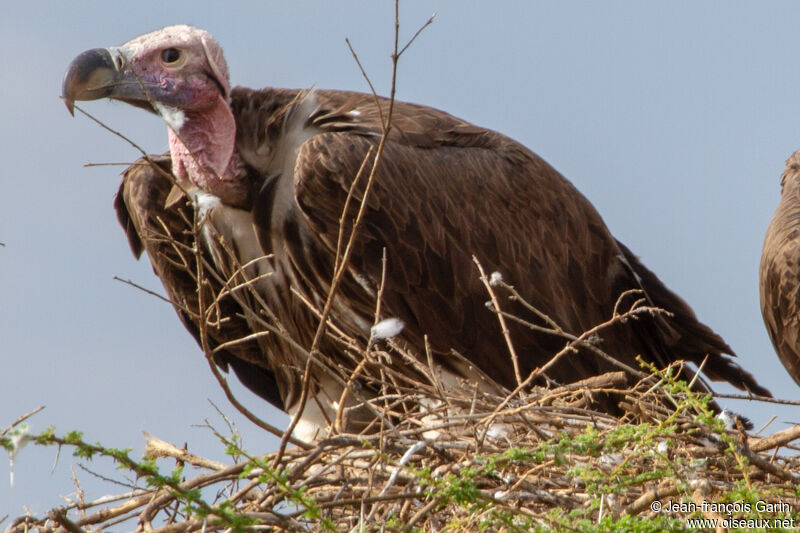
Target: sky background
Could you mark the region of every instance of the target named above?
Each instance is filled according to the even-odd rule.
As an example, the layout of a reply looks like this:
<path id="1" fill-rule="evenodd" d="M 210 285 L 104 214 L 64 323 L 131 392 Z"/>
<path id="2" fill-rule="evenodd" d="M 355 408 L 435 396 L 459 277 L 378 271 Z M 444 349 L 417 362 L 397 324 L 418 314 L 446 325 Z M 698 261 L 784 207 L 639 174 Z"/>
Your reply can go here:
<path id="1" fill-rule="evenodd" d="M 473 2 L 455 0 L 404 2 L 401 6 L 401 39 L 404 43 L 435 10 L 439 16 L 400 61 L 397 99 L 429 105 L 511 136 L 549 161 L 591 200 L 615 236 L 627 245 L 737 351 L 741 363 L 780 398 L 797 400 L 799 391 L 774 354 L 759 313 L 757 272 L 764 232 L 780 196 L 779 182 L 785 159 L 800 146 L 799 2 Z M 40 404 L 47 408 L 29 422 L 35 432 L 54 424 L 59 433 L 82 429 L 88 441 L 142 451 L 142 430 L 217 460 L 225 457 L 203 421 L 225 428 L 210 399 L 237 423 L 251 453 L 274 451 L 277 441 L 243 420 L 225 400 L 199 351 L 169 305 L 113 279 L 115 275 L 163 292 L 146 259 L 134 261 L 112 207 L 122 166 L 83 167 L 85 163 L 130 162 L 139 155 L 132 147 L 82 116 L 70 117 L 59 98 L 63 73 L 73 57 L 86 49 L 116 45 L 165 25 L 184 23 L 204 28 L 216 36 L 225 51 L 234 85 L 368 90 L 344 42 L 349 37 L 378 91 L 386 95 L 390 85 L 393 6 L 380 1 L 294 2 L 56 2 L 3 0 L 0 30 L 0 243 L 0 429 Z M 75 490 L 70 481 L 75 462 L 65 450 L 54 469 L 55 450 L 28 446 L 16 458 L 16 487 L 9 488 L 7 462 L 0 452 L 0 517 L 21 515 L 26 505 L 38 516 Z M 167 150 L 166 127 L 155 117 L 120 103 L 101 101 L 82 106 L 153 153 Z M 800 420 L 798 408 L 740 402 L 724 402 L 753 419 L 757 428 L 776 414 L 770 433 Z M 260 416 L 283 428 L 288 418 L 237 386 L 234 391 Z M 77 471 L 89 496 L 123 491 Z M 89 466 L 105 473 L 114 471 L 107 462 L 95 461 Z"/>

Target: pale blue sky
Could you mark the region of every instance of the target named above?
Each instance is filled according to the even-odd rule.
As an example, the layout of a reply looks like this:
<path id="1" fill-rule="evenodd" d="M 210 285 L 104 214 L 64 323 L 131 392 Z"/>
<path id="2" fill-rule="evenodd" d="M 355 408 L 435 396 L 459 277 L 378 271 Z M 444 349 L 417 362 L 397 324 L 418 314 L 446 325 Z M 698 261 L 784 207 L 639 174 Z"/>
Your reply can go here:
<path id="1" fill-rule="evenodd" d="M 759 313 L 757 271 L 764 231 L 779 198 L 779 178 L 786 158 L 800 146 L 800 71 L 798 67 L 800 4 L 793 2 L 469 2 L 457 1 L 405 2 L 401 7 L 401 31 L 405 41 L 435 10 L 439 15 L 399 64 L 398 98 L 434 106 L 517 139 L 552 163 L 594 203 L 617 238 L 624 242 L 738 352 L 741 363 L 782 398 L 798 399 L 798 391 L 772 350 Z M 0 241 L 7 245 L 0 249 L 0 428 L 37 405 L 48 405 L 31 423 L 34 429 L 84 430 L 88 440 L 141 449 L 141 429 L 219 459 L 221 454 L 207 431 L 192 426 L 217 417 L 209 398 L 237 420 L 250 450 L 269 451 L 276 442 L 237 417 L 214 383 L 201 354 L 168 305 L 111 279 L 116 275 L 160 291 L 147 260 L 135 262 L 112 209 L 120 167 L 83 168 L 84 163 L 131 161 L 138 156 L 134 149 L 81 116 L 72 119 L 57 96 L 68 61 L 85 49 L 120 44 L 135 36 L 168 24 L 189 23 L 211 31 L 224 47 L 234 85 L 367 89 L 343 41 L 349 36 L 380 93 L 388 91 L 393 9 L 390 2 L 363 1 L 315 2 L 38 2 L 4 2 L 0 28 Z M 39 514 L 70 492 L 71 457 L 64 453 L 51 476 L 54 451 L 28 447 L 17 460 L 15 489 L 9 490 L 6 461 L 0 457 L 0 516 L 22 514 L 24 504 Z M 91 102 L 84 107 L 152 152 L 166 150 L 166 129 L 158 119 L 122 104 Z M 729 402 L 760 425 L 776 414 L 773 431 L 800 417 L 797 409 Z M 278 425 L 285 425 L 285 417 L 237 387 L 250 407 Z M 94 496 L 114 491 L 81 475 Z M 108 464 L 92 465 L 108 473 Z"/>

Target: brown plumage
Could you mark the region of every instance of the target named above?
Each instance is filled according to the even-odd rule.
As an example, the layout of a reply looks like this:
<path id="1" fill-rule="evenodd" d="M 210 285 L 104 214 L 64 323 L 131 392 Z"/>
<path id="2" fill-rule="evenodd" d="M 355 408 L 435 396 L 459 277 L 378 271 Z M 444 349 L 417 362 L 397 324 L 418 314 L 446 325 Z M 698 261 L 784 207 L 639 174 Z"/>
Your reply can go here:
<path id="1" fill-rule="evenodd" d="M 669 310 L 671 317 L 643 315 L 602 331 L 598 346 L 625 364 L 638 369 L 637 354 L 661 367 L 681 358 L 699 364 L 708 355 L 704 375 L 761 394 L 770 394 L 725 354 L 734 354 L 721 338 L 697 320 L 692 310 L 610 234 L 598 213 L 573 185 L 535 154 L 509 138 L 428 107 L 396 101 L 391 128 L 348 269 L 333 304 L 333 325 L 351 338 L 366 339 L 372 324 L 384 248 L 388 259 L 381 318 L 398 317 L 406 325 L 399 337 L 412 351 L 424 357 L 424 336 L 428 337 L 437 365 L 454 377 L 475 381 L 478 369 L 506 388 L 517 385 L 496 316 L 485 306 L 488 296 L 471 259 L 474 255 L 488 272 L 499 271 L 528 301 L 575 335 L 610 319 L 621 294 L 633 289 L 642 291 L 651 304 Z M 332 278 L 340 221 L 347 195 L 364 159 L 378 147 L 389 101 L 364 94 L 343 91 L 228 88 L 212 37 L 191 27 L 173 27 L 135 39 L 136 46 L 87 52 L 76 58 L 64 82 L 66 101 L 111 97 L 159 110 L 171 126 L 172 168 L 202 214 L 204 252 L 223 280 L 236 272 L 236 266 L 222 256 L 219 237 L 234 250 L 238 264 L 249 264 L 248 276 L 264 305 L 260 312 L 288 331 L 299 347 L 274 334 L 260 337 L 257 351 L 251 345 L 227 352 L 228 364 L 240 359 L 260 367 L 267 377 L 247 385 L 291 413 L 298 400 L 303 363 L 319 320 L 307 303 L 321 310 Z M 173 209 L 190 221 L 193 208 L 133 201 L 131 181 L 147 172 L 142 187 L 159 180 L 162 197 L 169 182 L 138 166 L 125 176 L 121 208 L 133 222 L 133 239 L 142 241 L 171 297 L 182 299 L 196 287 L 174 266 L 161 265 L 142 229 L 161 214 L 176 221 Z M 524 377 L 564 346 L 563 339 L 514 324 L 509 326 Z M 585 350 L 563 359 L 548 372 L 549 379 L 563 383 L 619 368 Z M 168 93 L 147 77 L 160 68 L 179 83 L 199 82 L 209 95 L 204 106 L 189 107 L 177 89 Z M 195 137 L 199 124 L 220 116 L 219 131 L 202 130 L 213 148 L 222 145 L 228 128 L 235 124 L 235 146 L 229 159 L 218 157 Z M 314 393 L 326 419 L 342 387 L 317 371 Z M 319 351 L 344 371 L 358 362 L 339 344 L 326 338 Z M 215 331 L 218 343 L 247 330 L 261 329 L 252 317 Z M 158 62 L 164 51 L 179 46 L 192 51 L 176 71 Z M 355 187 L 345 225 L 352 221 L 364 192 L 364 178 Z M 127 76 L 148 87 L 146 93 L 120 81 Z M 509 303 L 509 311 L 534 320 L 521 305 Z M 414 372 L 413 365 L 392 360 L 398 372 Z M 198 154 L 186 157 L 184 146 Z M 281 401 L 273 401 L 275 386 Z"/>
<path id="2" fill-rule="evenodd" d="M 762 252 L 759 284 L 762 315 L 774 347 L 786 369 L 796 382 L 800 386 L 800 150 L 787 160 L 781 183 L 782 190 L 781 199 L 767 230 Z"/>
<path id="3" fill-rule="evenodd" d="M 153 266 L 154 272 L 161 280 L 169 298 L 184 325 L 200 344 L 199 303 L 196 257 L 193 251 L 194 239 L 192 228 L 193 211 L 185 202 L 177 202 L 168 209 L 166 205 L 168 195 L 172 188 L 172 182 L 168 177 L 170 162 L 169 156 L 150 156 L 150 161 L 141 159 L 130 166 L 123 174 L 123 179 L 114 203 L 118 219 L 126 233 L 133 255 L 138 258 L 146 252 Z M 231 366 L 241 381 L 268 401 L 280 408 L 284 407 L 273 376 L 260 362 L 264 357 L 256 340 L 236 343 L 216 353 L 213 360 L 226 371 Z M 239 303 L 229 297 L 218 302 L 219 315 L 226 320 L 219 323 L 212 314 L 208 331 L 209 349 L 213 350 L 223 344 L 238 340 L 253 332 Z M 205 276 L 204 297 L 207 302 L 220 292 L 221 284 L 215 276 Z M 206 262 L 211 259 L 204 253 Z"/>

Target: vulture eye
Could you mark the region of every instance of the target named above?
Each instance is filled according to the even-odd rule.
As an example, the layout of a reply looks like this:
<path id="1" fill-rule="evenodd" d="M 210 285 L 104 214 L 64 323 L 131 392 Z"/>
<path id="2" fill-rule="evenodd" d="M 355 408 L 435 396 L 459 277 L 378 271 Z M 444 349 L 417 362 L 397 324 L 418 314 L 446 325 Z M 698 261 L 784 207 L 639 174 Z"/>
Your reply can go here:
<path id="1" fill-rule="evenodd" d="M 161 59 L 165 64 L 169 64 L 177 62 L 181 56 L 181 51 L 176 48 L 169 48 L 161 51 Z"/>

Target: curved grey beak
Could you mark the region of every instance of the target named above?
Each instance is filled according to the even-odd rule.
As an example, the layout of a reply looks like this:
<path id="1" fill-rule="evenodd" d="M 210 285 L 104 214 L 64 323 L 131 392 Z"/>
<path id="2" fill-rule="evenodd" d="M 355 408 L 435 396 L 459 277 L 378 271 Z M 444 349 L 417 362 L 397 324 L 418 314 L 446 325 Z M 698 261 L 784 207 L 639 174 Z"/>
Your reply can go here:
<path id="1" fill-rule="evenodd" d="M 111 96 L 116 85 L 121 81 L 122 75 L 117 69 L 115 62 L 109 51 L 105 49 L 98 48 L 85 51 L 76 57 L 70 64 L 65 75 L 62 88 L 62 96 L 70 113 L 74 114 L 74 101 L 95 100 Z"/>

